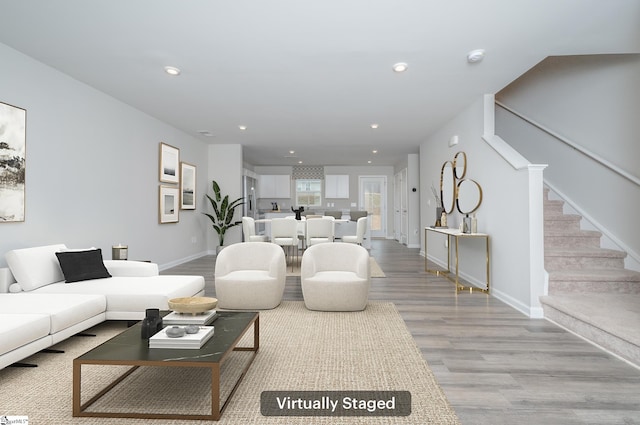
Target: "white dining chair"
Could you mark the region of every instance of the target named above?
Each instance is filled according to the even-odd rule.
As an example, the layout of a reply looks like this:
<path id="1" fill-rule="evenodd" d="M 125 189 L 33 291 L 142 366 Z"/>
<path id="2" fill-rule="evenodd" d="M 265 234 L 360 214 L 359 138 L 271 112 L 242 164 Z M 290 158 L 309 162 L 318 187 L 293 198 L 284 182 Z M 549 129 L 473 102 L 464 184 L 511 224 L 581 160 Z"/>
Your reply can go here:
<path id="1" fill-rule="evenodd" d="M 292 271 L 294 265 L 292 257 L 295 246 L 296 257 L 297 259 L 298 247 L 298 221 L 294 219 L 282 218 L 274 218 L 271 222 L 271 242 L 281 246 L 284 250 L 286 246 L 287 255 L 292 266 Z"/>
<path id="2" fill-rule="evenodd" d="M 321 243 L 334 242 L 334 224 L 333 220 L 321 218 L 317 219 L 306 219 L 306 230 L 305 232 L 306 248 L 316 244 Z"/>
<path id="3" fill-rule="evenodd" d="M 242 224 L 244 239 L 245 242 L 268 242 L 268 236 L 264 235 L 260 235 L 256 234 L 255 227 L 255 221 L 252 217 L 248 217 L 244 216 L 246 217 L 242 217 Z"/>
<path id="4" fill-rule="evenodd" d="M 342 236 L 342 242 L 349 243 L 355 243 L 359 245 L 362 245 L 366 231 L 368 221 L 368 217 L 359 217 L 356 223 L 356 235 L 346 235 Z"/>

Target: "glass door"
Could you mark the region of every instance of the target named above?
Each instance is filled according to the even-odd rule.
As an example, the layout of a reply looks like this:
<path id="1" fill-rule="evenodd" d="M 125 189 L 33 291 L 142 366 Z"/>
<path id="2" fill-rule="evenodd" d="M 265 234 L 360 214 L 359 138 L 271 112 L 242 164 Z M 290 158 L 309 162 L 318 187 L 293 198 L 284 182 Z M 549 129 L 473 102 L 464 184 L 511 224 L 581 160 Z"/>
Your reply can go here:
<path id="1" fill-rule="evenodd" d="M 386 176 L 359 176 L 360 209 L 368 211 L 369 217 L 369 222 L 371 233 L 371 237 L 386 237 L 386 192 L 387 182 Z"/>

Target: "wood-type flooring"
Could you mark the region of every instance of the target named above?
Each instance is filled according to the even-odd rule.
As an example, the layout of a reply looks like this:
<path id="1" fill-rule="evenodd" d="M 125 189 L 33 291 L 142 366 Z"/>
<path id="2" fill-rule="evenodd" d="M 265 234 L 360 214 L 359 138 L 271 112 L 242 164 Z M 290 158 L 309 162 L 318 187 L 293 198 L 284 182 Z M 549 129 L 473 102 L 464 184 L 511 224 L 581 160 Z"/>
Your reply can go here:
<path id="1" fill-rule="evenodd" d="M 640 370 L 543 319 L 531 319 L 490 295 L 464 292 L 456 294 L 453 284 L 447 280 L 424 271 L 424 259 L 417 249 L 410 249 L 392 240 L 372 240 L 371 253 L 387 276 L 373 279 L 369 299 L 394 302 L 406 323 L 417 344 L 463 424 L 468 425 L 502 425 L 527 424 L 562 425 L 585 424 L 640 424 Z M 166 274 L 196 274 L 205 276 L 207 284 L 206 295 L 215 296 L 213 276 L 215 256 L 206 256 L 162 272 Z M 287 277 L 284 299 L 302 300 L 300 277 Z"/>

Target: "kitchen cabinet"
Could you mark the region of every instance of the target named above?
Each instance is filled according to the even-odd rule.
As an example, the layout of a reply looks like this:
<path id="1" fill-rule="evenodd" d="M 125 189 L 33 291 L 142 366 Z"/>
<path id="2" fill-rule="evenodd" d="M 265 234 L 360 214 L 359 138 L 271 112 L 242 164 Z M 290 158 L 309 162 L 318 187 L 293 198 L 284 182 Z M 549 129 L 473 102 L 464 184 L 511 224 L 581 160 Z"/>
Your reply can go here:
<path id="1" fill-rule="evenodd" d="M 325 198 L 336 199 L 349 199 L 349 175 L 325 175 Z"/>
<path id="2" fill-rule="evenodd" d="M 271 198 L 272 199 L 278 199 L 280 198 L 291 199 L 291 190 L 290 175 L 259 175 L 259 197 L 265 199 Z"/>

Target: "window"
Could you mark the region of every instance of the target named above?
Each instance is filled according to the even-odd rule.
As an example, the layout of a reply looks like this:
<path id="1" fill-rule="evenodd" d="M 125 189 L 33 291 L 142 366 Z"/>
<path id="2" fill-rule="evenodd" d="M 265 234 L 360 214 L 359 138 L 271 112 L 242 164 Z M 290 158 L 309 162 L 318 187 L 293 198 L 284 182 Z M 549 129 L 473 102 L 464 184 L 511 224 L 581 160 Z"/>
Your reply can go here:
<path id="1" fill-rule="evenodd" d="M 297 207 L 304 206 L 306 210 L 310 207 L 318 207 L 322 206 L 322 201 L 321 197 L 322 189 L 322 179 L 296 179 L 296 203 Z"/>

